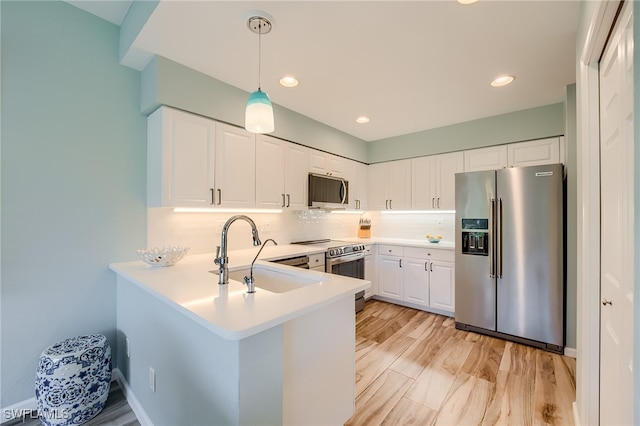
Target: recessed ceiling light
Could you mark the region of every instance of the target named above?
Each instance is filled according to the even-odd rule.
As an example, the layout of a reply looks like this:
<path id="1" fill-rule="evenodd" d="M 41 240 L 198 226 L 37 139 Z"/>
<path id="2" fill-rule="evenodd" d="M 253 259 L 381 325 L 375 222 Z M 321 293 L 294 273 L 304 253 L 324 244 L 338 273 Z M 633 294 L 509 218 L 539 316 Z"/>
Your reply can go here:
<path id="1" fill-rule="evenodd" d="M 504 75 L 496 77 L 491 83 L 491 86 L 495 87 L 499 87 L 507 85 L 511 83 L 515 80 L 515 77 L 510 75 Z"/>
<path id="2" fill-rule="evenodd" d="M 465 5 L 469 5 L 477 2 L 479 0 L 457 0 L 459 4 Z"/>
<path id="3" fill-rule="evenodd" d="M 370 118 L 366 116 L 359 116 L 356 120 L 357 123 L 362 124 L 368 123 L 370 120 Z"/>
<path id="4" fill-rule="evenodd" d="M 299 82 L 294 76 L 288 75 L 284 75 L 279 81 L 282 86 L 287 87 L 296 87 L 299 83 Z"/>

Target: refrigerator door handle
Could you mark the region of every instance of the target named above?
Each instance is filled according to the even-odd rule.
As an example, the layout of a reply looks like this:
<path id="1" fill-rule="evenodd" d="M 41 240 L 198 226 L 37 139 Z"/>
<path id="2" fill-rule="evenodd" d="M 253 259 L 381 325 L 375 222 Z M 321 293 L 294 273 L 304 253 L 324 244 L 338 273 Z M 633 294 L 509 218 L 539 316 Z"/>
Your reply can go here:
<path id="1" fill-rule="evenodd" d="M 489 229 L 489 245 L 488 249 L 489 253 L 489 277 L 494 279 L 496 275 L 495 270 L 495 265 L 494 252 L 495 250 L 494 245 L 494 240 L 496 233 L 494 227 L 496 202 L 495 198 L 491 198 L 490 203 Z"/>
<path id="2" fill-rule="evenodd" d="M 497 277 L 502 279 L 502 211 L 503 207 L 502 198 L 498 198 L 497 225 Z"/>

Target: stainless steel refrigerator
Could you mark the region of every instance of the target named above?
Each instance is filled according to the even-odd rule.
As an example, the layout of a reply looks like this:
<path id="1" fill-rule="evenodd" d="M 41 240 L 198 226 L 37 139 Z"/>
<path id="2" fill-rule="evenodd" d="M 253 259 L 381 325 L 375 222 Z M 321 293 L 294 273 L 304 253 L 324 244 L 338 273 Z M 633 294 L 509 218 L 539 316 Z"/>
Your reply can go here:
<path id="1" fill-rule="evenodd" d="M 563 168 L 561 164 L 502 169 L 501 170 L 460 173 L 455 176 L 456 219 L 455 280 L 455 314 L 456 328 L 497 336 L 563 354 L 564 342 L 564 221 Z"/>

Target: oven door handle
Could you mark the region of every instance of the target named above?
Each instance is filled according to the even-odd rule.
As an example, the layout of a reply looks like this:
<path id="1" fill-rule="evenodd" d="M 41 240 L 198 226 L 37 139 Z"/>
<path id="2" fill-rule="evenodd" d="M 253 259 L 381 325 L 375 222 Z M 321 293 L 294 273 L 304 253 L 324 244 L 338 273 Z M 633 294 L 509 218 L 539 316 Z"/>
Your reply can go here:
<path id="1" fill-rule="evenodd" d="M 344 255 L 338 258 L 327 259 L 327 263 L 330 265 L 334 265 L 355 261 L 360 259 L 364 259 L 364 253 L 358 253 L 354 254 Z"/>

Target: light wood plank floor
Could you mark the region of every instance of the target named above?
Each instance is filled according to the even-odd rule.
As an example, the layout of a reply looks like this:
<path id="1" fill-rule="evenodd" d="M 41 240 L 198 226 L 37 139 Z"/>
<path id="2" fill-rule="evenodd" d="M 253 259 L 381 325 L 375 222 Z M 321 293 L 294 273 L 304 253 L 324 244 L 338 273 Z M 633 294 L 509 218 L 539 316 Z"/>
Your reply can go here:
<path id="1" fill-rule="evenodd" d="M 85 423 L 84 426 L 141 426 L 127 402 L 117 382 L 111 382 L 109 395 L 104 409 L 93 419 Z M 42 426 L 41 422 L 37 417 L 37 412 L 23 416 L 24 418 L 12 420 L 1 425 L 3 426 Z"/>
<path id="2" fill-rule="evenodd" d="M 575 359 L 525 346 L 455 329 L 454 319 L 371 299 L 356 317 L 356 411 L 346 426 L 365 425 L 369 426 L 382 425 L 573 425 L 572 403 L 575 399 Z M 116 382 L 114 382 L 105 409 L 86 426 L 140 426 Z M 3 426 L 24 425 L 30 426 L 41 425 L 38 419 L 19 419 L 2 424 Z"/>
<path id="3" fill-rule="evenodd" d="M 356 411 L 346 426 L 366 425 L 573 425 L 572 403 L 575 399 L 575 359 L 490 337 L 455 329 L 453 318 L 433 314 L 370 299 L 356 318 Z"/>

